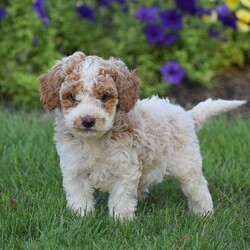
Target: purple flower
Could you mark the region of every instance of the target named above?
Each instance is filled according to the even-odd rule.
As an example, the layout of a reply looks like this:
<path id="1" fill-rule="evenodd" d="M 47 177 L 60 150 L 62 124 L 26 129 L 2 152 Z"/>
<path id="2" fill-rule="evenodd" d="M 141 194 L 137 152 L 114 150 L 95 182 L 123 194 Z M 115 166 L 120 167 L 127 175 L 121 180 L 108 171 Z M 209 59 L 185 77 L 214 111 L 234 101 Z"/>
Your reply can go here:
<path id="1" fill-rule="evenodd" d="M 0 9 L 0 20 L 4 18 L 6 15 L 6 9 L 2 7 Z"/>
<path id="2" fill-rule="evenodd" d="M 195 14 L 197 10 L 197 7 L 196 0 L 175 0 L 177 8 L 190 14 Z"/>
<path id="3" fill-rule="evenodd" d="M 102 6 L 103 6 L 111 10 L 113 10 L 113 8 L 112 4 L 115 2 L 117 2 L 121 7 L 124 12 L 127 12 L 128 11 L 128 7 L 127 0 L 97 0 L 97 1 L 101 7 Z"/>
<path id="4" fill-rule="evenodd" d="M 176 29 L 180 29 L 182 26 L 182 18 L 181 14 L 177 12 L 177 11 L 173 9 L 169 9 L 169 10 L 163 12 L 162 11 L 160 15 L 162 23 L 162 24 L 165 28 Z"/>
<path id="5" fill-rule="evenodd" d="M 229 39 L 226 37 L 221 37 L 220 39 L 222 42 L 227 43 Z"/>
<path id="6" fill-rule="evenodd" d="M 36 0 L 33 4 L 33 9 L 38 15 L 41 21 L 46 25 L 50 22 L 49 21 L 46 11 L 45 13 L 45 0 Z"/>
<path id="7" fill-rule="evenodd" d="M 86 5 L 82 3 L 78 3 L 76 7 L 76 11 L 80 17 L 80 18 L 85 19 L 92 21 L 95 21 L 95 17 L 94 10 Z"/>
<path id="8" fill-rule="evenodd" d="M 33 4 L 33 10 L 38 13 L 42 11 L 44 11 L 45 7 L 45 1 L 43 0 L 36 0 Z"/>
<path id="9" fill-rule="evenodd" d="M 180 38 L 178 34 L 167 34 L 167 36 L 166 34 L 162 43 L 165 45 L 169 45 L 168 46 L 173 44 L 174 42 Z"/>
<path id="10" fill-rule="evenodd" d="M 200 7 L 198 7 L 197 11 L 199 16 L 206 15 L 211 16 L 212 14 L 212 10 L 210 9 L 205 8 L 202 6 Z"/>
<path id="11" fill-rule="evenodd" d="M 173 61 L 168 61 L 166 64 L 161 67 L 160 71 L 163 76 L 165 81 L 175 85 L 180 85 L 184 77 L 185 73 L 185 69 L 181 67 L 178 63 L 179 62 Z"/>
<path id="12" fill-rule="evenodd" d="M 117 0 L 117 1 L 122 8 L 122 9 L 124 12 L 128 12 L 128 5 L 127 0 Z"/>
<path id="13" fill-rule="evenodd" d="M 215 29 L 209 29 L 208 32 L 209 35 L 214 38 L 222 42 L 228 42 L 228 38 L 224 37 L 222 37 L 219 31 Z"/>
<path id="14" fill-rule="evenodd" d="M 162 43 L 164 41 L 165 35 L 165 34 L 161 27 L 160 27 L 156 25 L 150 25 L 144 28 L 144 33 L 146 36 L 148 44 L 149 43 Z"/>
<path id="15" fill-rule="evenodd" d="M 217 7 L 218 17 L 221 22 L 222 22 L 225 27 L 229 27 L 235 29 L 237 28 L 237 24 L 236 23 L 237 19 L 234 13 L 231 13 L 230 9 L 227 5 L 223 4 L 221 4 Z"/>
<path id="16" fill-rule="evenodd" d="M 233 29 L 237 29 L 237 25 L 236 23 L 237 19 L 235 15 L 233 14 L 229 16 L 222 19 L 221 20 L 223 24 L 225 27 L 229 27 Z"/>
<path id="17" fill-rule="evenodd" d="M 147 22 L 151 24 L 155 23 L 157 20 L 157 16 L 160 10 L 159 8 L 154 6 L 155 7 L 148 7 L 144 6 L 139 9 L 137 9 L 135 13 L 136 17 L 137 18 L 142 21 Z"/>
<path id="18" fill-rule="evenodd" d="M 219 4 L 217 8 L 218 15 L 220 18 L 227 17 L 229 14 L 230 16 L 230 8 L 225 4 Z"/>
<path id="19" fill-rule="evenodd" d="M 99 4 L 100 6 L 104 6 L 109 7 L 110 5 L 110 3 L 111 5 L 114 0 L 99 0 Z"/>
<path id="20" fill-rule="evenodd" d="M 209 29 L 208 32 L 208 34 L 212 37 L 217 39 L 220 38 L 220 32 L 218 30 L 214 29 Z"/>

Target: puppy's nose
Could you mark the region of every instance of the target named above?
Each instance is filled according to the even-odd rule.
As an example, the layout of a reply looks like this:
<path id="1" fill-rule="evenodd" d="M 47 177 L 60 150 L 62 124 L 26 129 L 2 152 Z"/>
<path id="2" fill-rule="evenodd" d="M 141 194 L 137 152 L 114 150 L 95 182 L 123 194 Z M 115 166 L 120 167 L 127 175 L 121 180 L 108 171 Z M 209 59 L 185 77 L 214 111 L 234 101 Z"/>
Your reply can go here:
<path id="1" fill-rule="evenodd" d="M 82 119 L 82 125 L 86 128 L 90 128 L 94 126 L 96 121 L 95 118 L 87 116 L 83 118 Z"/>

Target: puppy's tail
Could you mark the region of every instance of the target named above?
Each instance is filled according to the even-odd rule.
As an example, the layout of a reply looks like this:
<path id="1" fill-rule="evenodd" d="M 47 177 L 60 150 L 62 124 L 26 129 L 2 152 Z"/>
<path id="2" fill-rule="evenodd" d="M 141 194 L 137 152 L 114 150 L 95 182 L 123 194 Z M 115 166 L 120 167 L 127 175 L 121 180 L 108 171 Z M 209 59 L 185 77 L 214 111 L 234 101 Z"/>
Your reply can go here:
<path id="1" fill-rule="evenodd" d="M 248 101 L 243 100 L 239 101 L 237 100 L 233 100 L 231 101 L 219 99 L 217 100 L 208 99 L 205 101 L 201 102 L 190 110 L 188 112 L 191 116 L 194 121 L 195 125 L 195 130 L 197 131 L 201 128 L 203 124 L 209 117 L 218 115 L 221 113 L 226 112 L 233 109 L 238 107 L 246 103 Z"/>

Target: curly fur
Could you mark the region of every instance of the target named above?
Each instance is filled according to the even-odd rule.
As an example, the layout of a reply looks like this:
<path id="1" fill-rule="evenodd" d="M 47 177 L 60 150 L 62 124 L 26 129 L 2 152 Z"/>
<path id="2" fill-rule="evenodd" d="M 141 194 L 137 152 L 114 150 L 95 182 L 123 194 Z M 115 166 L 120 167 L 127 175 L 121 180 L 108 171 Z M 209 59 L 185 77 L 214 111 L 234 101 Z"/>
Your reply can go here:
<path id="1" fill-rule="evenodd" d="M 76 52 L 71 56 L 64 58 L 56 63 L 54 67 L 49 71 L 51 72 L 41 75 L 39 78 L 41 85 L 40 91 L 41 101 L 44 107 L 51 111 L 52 110 L 56 108 L 59 103 L 59 91 L 62 83 L 66 76 L 72 72 L 77 66 L 85 57 L 85 54 L 81 52 Z"/>
<path id="2" fill-rule="evenodd" d="M 112 58 L 105 60 L 96 56 L 86 56 L 81 52 L 77 52 L 72 55 L 57 62 L 53 68 L 46 74 L 40 77 L 41 89 L 41 100 L 44 107 L 50 110 L 55 109 L 56 116 L 55 125 L 55 139 L 57 151 L 60 157 L 60 165 L 63 177 L 63 184 L 66 194 L 68 206 L 79 214 L 83 215 L 94 210 L 94 189 L 109 192 L 109 211 L 111 215 L 121 219 L 133 219 L 137 204 L 137 200 L 144 200 L 151 184 L 161 182 L 165 176 L 173 176 L 181 185 L 182 189 L 188 200 L 189 208 L 196 214 L 207 214 L 213 210 L 213 205 L 207 182 L 202 173 L 202 160 L 196 133 L 203 123 L 209 116 L 218 114 L 241 105 L 245 102 L 243 101 L 208 100 L 199 104 L 190 111 L 186 111 L 178 105 L 171 104 L 168 100 L 154 97 L 138 101 L 140 81 L 139 77 L 129 70 L 122 61 Z"/>

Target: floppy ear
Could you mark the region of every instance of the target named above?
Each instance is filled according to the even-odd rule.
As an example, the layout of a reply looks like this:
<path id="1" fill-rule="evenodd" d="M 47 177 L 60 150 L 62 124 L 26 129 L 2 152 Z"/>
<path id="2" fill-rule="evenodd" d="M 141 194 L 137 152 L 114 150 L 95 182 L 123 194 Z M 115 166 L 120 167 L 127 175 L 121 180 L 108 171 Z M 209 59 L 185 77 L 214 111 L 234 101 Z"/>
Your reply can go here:
<path id="1" fill-rule="evenodd" d="M 141 80 L 140 79 L 133 71 L 131 73 L 122 61 L 118 60 L 115 61 L 112 57 L 110 60 L 114 62 L 117 67 L 114 68 L 116 68 L 113 74 L 115 81 L 118 93 L 119 101 L 119 106 L 120 110 L 127 112 L 132 109 L 135 105 L 139 97 L 139 93 Z"/>
<path id="2" fill-rule="evenodd" d="M 43 106 L 47 109 L 51 111 L 56 108 L 59 104 L 59 91 L 62 83 L 66 76 L 71 73 L 76 66 L 81 62 L 83 61 L 86 56 L 84 53 L 80 52 L 75 52 L 73 55 L 66 57 L 61 60 L 57 61 L 56 63 L 51 69 L 48 73 L 44 74 L 39 77 L 40 85 L 40 99 Z"/>

